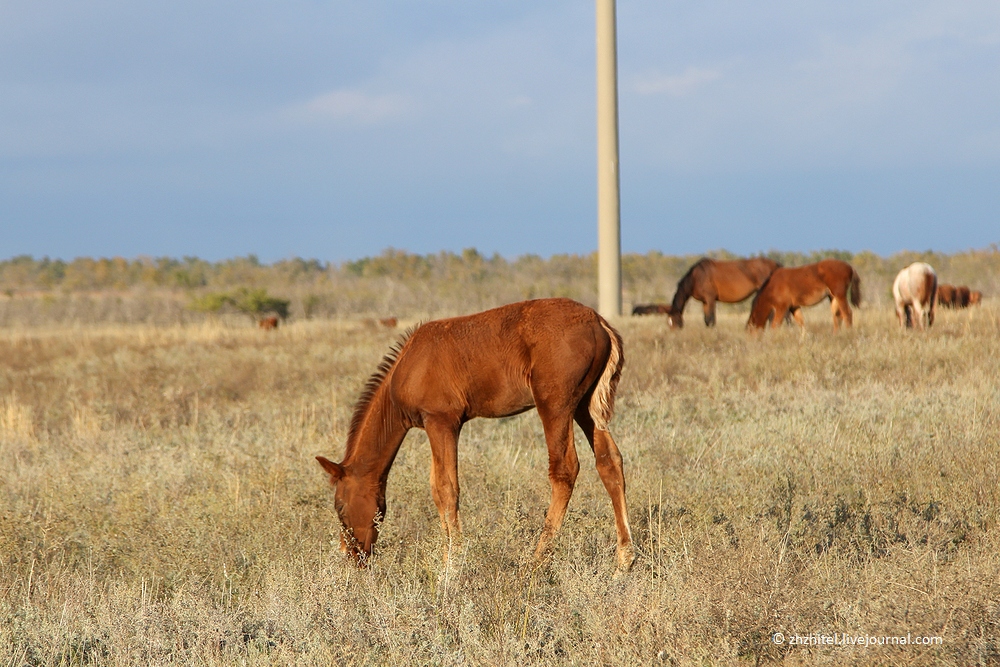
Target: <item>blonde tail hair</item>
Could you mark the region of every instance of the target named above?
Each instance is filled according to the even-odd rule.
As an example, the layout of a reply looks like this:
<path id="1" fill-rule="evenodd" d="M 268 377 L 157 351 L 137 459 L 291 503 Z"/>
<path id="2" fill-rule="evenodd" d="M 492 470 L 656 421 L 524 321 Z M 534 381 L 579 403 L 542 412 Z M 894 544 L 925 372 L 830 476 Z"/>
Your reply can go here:
<path id="1" fill-rule="evenodd" d="M 619 333 L 608 324 L 604 319 L 599 317 L 600 326 L 608 333 L 611 344 L 611 350 L 604 370 L 595 388 L 589 404 L 589 412 L 597 430 L 607 431 L 614 412 L 614 399 L 624 360 L 622 339 Z"/>

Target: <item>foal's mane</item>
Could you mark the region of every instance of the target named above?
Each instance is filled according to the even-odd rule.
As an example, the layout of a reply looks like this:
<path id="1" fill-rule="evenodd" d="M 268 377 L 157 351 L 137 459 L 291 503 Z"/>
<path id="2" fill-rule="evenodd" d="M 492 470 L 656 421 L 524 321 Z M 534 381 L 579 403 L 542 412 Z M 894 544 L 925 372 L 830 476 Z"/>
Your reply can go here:
<path id="1" fill-rule="evenodd" d="M 388 352 L 383 357 L 375 371 L 367 380 L 355 405 L 347 437 L 347 449 L 350 450 L 358 435 L 375 398 L 386 379 L 398 360 L 399 355 L 402 349 L 420 325 L 418 324 L 409 329 L 395 341 Z"/>

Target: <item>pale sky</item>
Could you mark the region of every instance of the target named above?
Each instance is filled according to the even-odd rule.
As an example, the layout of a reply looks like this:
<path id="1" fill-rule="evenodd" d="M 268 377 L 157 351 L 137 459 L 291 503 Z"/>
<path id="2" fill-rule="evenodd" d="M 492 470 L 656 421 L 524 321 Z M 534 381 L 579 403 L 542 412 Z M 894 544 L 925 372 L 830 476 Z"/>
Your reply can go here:
<path id="1" fill-rule="evenodd" d="M 593 2 L 495 0 L 369 2 L 186 0 L 150 4 L 119 0 L 5 0 L 0 9 L 0 259 L 26 253 L 38 257 L 195 255 L 211 260 L 254 253 L 266 262 L 293 256 L 339 261 L 376 254 L 389 246 L 423 254 L 472 247 L 505 255 L 587 253 L 596 249 L 594 10 Z M 722 247 L 738 253 L 833 248 L 889 254 L 904 249 L 954 251 L 1000 243 L 1000 3 L 858 0 L 830 3 L 618 0 L 623 250 L 629 252 L 697 253 Z"/>

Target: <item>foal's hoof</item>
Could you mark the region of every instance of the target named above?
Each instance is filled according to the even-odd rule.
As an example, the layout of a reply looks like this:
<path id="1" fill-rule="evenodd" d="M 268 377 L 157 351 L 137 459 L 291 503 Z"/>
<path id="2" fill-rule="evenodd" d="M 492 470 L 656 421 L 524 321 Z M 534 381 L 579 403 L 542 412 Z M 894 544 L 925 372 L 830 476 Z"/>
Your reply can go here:
<path id="1" fill-rule="evenodd" d="M 635 556 L 634 549 L 630 543 L 627 547 L 619 547 L 617 554 L 617 565 L 616 570 L 613 576 L 616 579 L 622 576 L 628 572 L 635 560 Z"/>

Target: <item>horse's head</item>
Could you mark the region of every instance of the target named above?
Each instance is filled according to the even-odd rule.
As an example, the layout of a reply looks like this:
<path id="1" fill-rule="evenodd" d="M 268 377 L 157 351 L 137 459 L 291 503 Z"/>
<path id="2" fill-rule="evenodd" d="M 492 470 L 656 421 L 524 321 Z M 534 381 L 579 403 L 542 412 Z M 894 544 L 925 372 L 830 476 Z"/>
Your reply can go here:
<path id="1" fill-rule="evenodd" d="M 774 316 L 774 307 L 768 307 L 764 308 L 752 308 L 746 327 L 747 330 L 764 329 L 772 320 Z"/>
<path id="2" fill-rule="evenodd" d="M 381 520 L 384 516 L 386 507 L 384 493 L 377 480 L 373 481 L 351 473 L 350 469 L 317 455 L 317 460 L 329 477 L 330 482 L 335 488 L 334 504 L 343 528 L 341 532 L 341 551 L 348 554 L 359 566 L 363 566 L 371 554 L 373 546 L 377 539 Z"/>
<path id="3" fill-rule="evenodd" d="M 667 319 L 670 329 L 678 329 L 683 328 L 683 310 L 676 310 L 669 306 L 666 311 Z"/>

